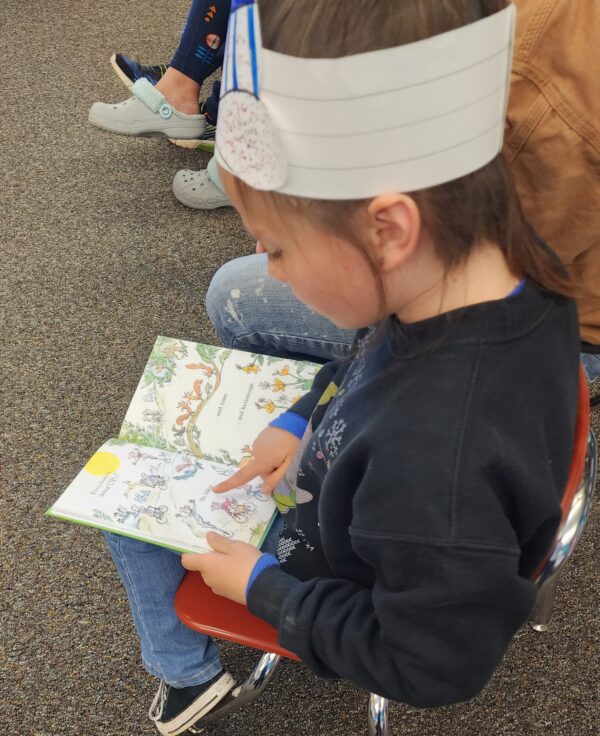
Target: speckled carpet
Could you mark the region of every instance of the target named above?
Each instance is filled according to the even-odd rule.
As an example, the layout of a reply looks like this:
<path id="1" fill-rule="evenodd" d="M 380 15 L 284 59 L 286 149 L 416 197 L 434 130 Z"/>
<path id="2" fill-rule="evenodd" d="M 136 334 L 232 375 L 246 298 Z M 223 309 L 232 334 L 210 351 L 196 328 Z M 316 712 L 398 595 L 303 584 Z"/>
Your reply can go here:
<path id="1" fill-rule="evenodd" d="M 2 60 L 0 230 L 2 305 L 2 413 L 1 518 L 0 721 L 2 733 L 18 736 L 138 736 L 155 733 L 145 715 L 156 685 L 142 670 L 125 596 L 98 532 L 46 519 L 43 513 L 102 442 L 117 431 L 157 333 L 210 342 L 215 340 L 202 300 L 212 274 L 224 261 L 253 250 L 232 210 L 201 213 L 178 205 L 170 191 L 172 177 L 179 168 L 201 168 L 208 156 L 176 148 L 162 139 L 136 139 L 110 135 L 87 125 L 87 110 L 94 100 L 118 101 L 128 96 L 107 63 L 112 51 L 122 51 L 151 62 L 168 60 L 185 17 L 186 3 L 151 0 L 134 5 L 108 0 L 2 0 L 0 11 Z M 543 636 L 523 628 L 489 687 L 473 702 L 428 713 L 393 705 L 391 714 L 393 733 L 401 736 L 552 734 L 558 736 L 596 736 L 600 731 L 600 691 L 598 554 L 600 523 L 597 500 L 587 532 L 564 576 L 551 631 Z M 312 736 L 365 734 L 366 696 L 345 683 L 320 682 L 300 665 L 285 663 L 261 701 L 209 730 L 209 734 Z M 250 667 L 255 655 L 231 644 L 224 647 L 224 659 L 238 677 Z"/>

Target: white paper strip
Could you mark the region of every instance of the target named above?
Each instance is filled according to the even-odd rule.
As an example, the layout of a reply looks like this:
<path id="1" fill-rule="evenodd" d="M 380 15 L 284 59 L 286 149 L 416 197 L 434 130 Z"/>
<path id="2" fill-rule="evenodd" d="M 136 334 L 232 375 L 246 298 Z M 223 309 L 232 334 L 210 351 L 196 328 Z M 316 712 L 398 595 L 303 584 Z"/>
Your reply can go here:
<path id="1" fill-rule="evenodd" d="M 512 26 L 516 10 L 513 4 L 503 10 L 474 23 L 411 44 L 338 58 L 308 59 L 290 56 L 263 49 L 261 62 L 262 66 L 261 92 L 275 92 L 290 97 L 330 100 L 351 97 L 360 99 L 392 88 L 415 87 L 435 79 L 445 78 L 496 55 L 510 45 L 512 40 Z"/>
<path id="2" fill-rule="evenodd" d="M 252 93 L 260 79 L 259 97 L 273 126 L 252 126 L 253 146 L 259 135 L 263 154 L 248 156 L 248 142 L 232 120 L 224 121 L 222 112 L 217 133 L 217 161 L 256 189 L 272 189 L 293 195 L 330 199 L 372 197 L 384 191 L 412 191 L 454 180 L 487 164 L 502 147 L 516 9 L 511 5 L 499 13 L 458 29 L 408 45 L 334 59 L 303 59 L 265 50 L 255 43 L 260 37 L 256 7 L 247 5 L 233 14 L 229 32 L 223 96 Z M 274 156 L 283 158 L 274 177 L 260 168 L 273 167 Z"/>

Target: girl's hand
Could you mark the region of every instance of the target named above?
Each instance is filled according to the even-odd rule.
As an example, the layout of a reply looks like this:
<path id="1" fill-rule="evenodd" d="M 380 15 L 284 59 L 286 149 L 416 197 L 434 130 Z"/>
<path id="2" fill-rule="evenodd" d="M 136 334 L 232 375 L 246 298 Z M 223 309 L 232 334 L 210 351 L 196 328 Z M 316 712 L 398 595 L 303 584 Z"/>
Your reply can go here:
<path id="1" fill-rule="evenodd" d="M 212 490 L 217 493 L 222 493 L 242 485 L 259 475 L 263 478 L 262 492 L 270 495 L 284 475 L 287 468 L 295 453 L 300 441 L 295 435 L 283 429 L 272 427 L 268 427 L 257 436 L 252 448 L 252 457 L 248 463 L 241 468 L 228 479 L 217 485 Z"/>
<path id="2" fill-rule="evenodd" d="M 215 552 L 206 554 L 183 554 L 181 559 L 183 565 L 186 569 L 200 572 L 205 583 L 217 594 L 228 598 L 246 606 L 246 590 L 250 576 L 256 562 L 261 556 L 260 550 L 246 543 L 230 540 L 214 532 L 207 532 L 206 540 Z"/>

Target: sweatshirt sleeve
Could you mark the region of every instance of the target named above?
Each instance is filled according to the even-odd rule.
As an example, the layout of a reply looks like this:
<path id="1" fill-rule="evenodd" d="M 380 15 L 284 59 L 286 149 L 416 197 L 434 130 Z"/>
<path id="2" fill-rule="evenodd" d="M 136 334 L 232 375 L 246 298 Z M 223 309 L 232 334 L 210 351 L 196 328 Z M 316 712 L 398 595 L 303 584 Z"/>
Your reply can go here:
<path id="1" fill-rule="evenodd" d="M 375 576 L 374 588 L 364 588 L 345 579 L 315 579 L 302 582 L 276 567 L 265 569 L 252 586 L 248 604 L 250 610 L 277 628 L 280 644 L 296 653 L 318 676 L 348 679 L 366 690 L 417 707 L 436 707 L 469 699 L 481 690 L 497 667 L 515 632 L 525 620 L 535 601 L 534 585 L 518 575 L 518 551 L 463 545 L 417 543 L 353 532 L 352 543 L 359 555 L 372 566 Z"/>

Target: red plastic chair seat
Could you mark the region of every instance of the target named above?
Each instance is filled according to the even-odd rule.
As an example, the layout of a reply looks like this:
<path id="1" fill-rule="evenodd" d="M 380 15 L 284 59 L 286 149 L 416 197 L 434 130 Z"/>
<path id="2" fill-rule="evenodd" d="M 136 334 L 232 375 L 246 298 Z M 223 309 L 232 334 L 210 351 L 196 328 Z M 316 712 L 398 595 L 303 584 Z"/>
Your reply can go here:
<path id="1" fill-rule="evenodd" d="M 175 595 L 175 610 L 181 621 L 189 627 L 205 634 L 299 661 L 298 657 L 278 644 L 276 630 L 266 622 L 250 613 L 246 607 L 216 594 L 205 584 L 200 574 L 196 572 L 188 572 Z"/>

